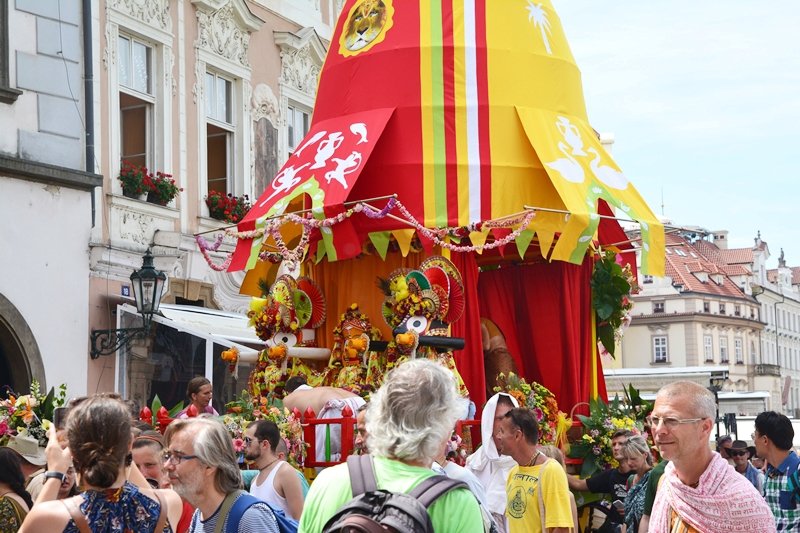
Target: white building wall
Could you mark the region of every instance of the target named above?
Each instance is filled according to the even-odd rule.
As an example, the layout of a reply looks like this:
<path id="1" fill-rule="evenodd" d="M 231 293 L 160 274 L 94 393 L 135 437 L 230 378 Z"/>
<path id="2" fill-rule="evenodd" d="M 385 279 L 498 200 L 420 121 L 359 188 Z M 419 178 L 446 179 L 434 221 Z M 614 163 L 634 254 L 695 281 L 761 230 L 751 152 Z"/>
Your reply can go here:
<path id="1" fill-rule="evenodd" d="M 84 394 L 93 388 L 85 382 L 88 359 L 88 320 L 87 309 L 89 269 L 88 258 L 88 242 L 91 212 L 90 195 L 86 192 L 63 187 L 5 177 L 0 177 L 0 188 L 3 198 L 15 198 L 13 202 L 4 202 L 4 208 L 0 212 L 0 245 L 4 259 L 0 264 L 0 293 L 11 302 L 22 315 L 33 334 L 45 364 L 47 388 L 66 382 L 70 396 Z"/>

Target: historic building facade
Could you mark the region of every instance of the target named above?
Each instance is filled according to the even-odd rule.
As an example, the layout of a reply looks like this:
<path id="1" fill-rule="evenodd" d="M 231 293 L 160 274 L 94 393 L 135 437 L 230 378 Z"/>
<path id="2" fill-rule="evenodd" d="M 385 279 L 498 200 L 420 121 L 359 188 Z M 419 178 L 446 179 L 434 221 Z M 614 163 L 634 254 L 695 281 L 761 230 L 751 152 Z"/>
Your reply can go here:
<path id="1" fill-rule="evenodd" d="M 160 380 L 162 387 L 179 391 L 194 374 L 210 375 L 220 346 L 209 342 L 203 348 L 185 318 L 180 329 L 163 327 L 161 316 L 148 338 L 107 357 L 89 358 L 91 330 L 140 325 L 136 312 L 124 311 L 132 304 L 129 275 L 142 265 L 142 254 L 151 247 L 156 267 L 170 276 L 163 301 L 218 311 L 214 322 L 235 321 L 233 338 L 245 329 L 238 317 L 224 312 L 245 312 L 250 298 L 238 295 L 244 274 L 233 275 L 211 268 L 196 245 L 194 235 L 205 231 L 209 240 L 227 224 L 211 217 L 205 199 L 211 192 L 256 198 L 270 185 L 278 170 L 310 126 L 318 77 L 342 0 L 148 0 L 69 0 L 56 3 L 20 0 L 3 4 L 0 67 L 0 119 L 5 126 L 0 133 L 0 187 L 4 198 L 18 198 L 0 214 L 3 250 L 18 257 L 4 262 L 0 296 L 0 371 L 15 388 L 25 388 L 32 377 L 51 385 L 66 382 L 71 394 L 114 389 L 142 400 L 154 391 L 143 382 Z M 171 175 L 181 191 L 164 206 L 124 194 L 118 177 L 125 164 Z M 232 250 L 233 240 L 226 237 L 219 252 Z M 220 263 L 224 255 L 211 253 L 211 261 Z M 206 324 L 197 330 L 213 335 Z"/>
<path id="2" fill-rule="evenodd" d="M 728 249 L 726 231 L 710 232 L 696 227 L 667 235 L 666 277 L 641 276 L 639 294 L 635 295 L 631 324 L 623 336 L 620 354 L 616 361 L 605 361 L 605 373 L 614 390 L 626 379 L 650 393 L 688 369 L 707 380 L 713 375 L 726 378 L 720 384 L 721 413 L 749 414 L 766 408 L 780 410 L 792 415 L 800 407 L 797 382 L 800 363 L 799 331 L 800 325 L 796 270 L 786 267 L 782 257 L 778 270 L 768 270 L 769 247 L 758 235 L 752 247 Z"/>
<path id="3" fill-rule="evenodd" d="M 25 393 L 33 378 L 46 387 L 63 383 L 80 392 L 86 389 L 89 276 L 88 243 L 92 228 L 100 219 L 91 193 L 102 181 L 93 153 L 92 106 L 91 85 L 84 85 L 84 78 L 91 78 L 91 39 L 83 39 L 92 24 L 84 15 L 82 0 L 63 0 L 57 3 L 31 0 L 0 3 L 0 183 L 0 196 L 4 203 L 0 215 L 0 331 L 0 383 Z"/>

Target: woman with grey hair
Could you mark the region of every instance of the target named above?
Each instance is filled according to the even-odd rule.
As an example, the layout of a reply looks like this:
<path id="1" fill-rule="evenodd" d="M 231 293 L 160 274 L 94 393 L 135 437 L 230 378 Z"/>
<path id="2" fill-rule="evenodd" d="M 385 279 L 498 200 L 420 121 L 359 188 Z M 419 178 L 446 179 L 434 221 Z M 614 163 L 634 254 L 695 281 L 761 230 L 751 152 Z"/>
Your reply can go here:
<path id="1" fill-rule="evenodd" d="M 415 359 L 397 366 L 390 372 L 381 388 L 371 396 L 366 418 L 366 430 L 369 436 L 369 451 L 373 458 L 373 466 L 378 488 L 386 491 L 407 493 L 424 480 L 435 475 L 430 466 L 447 441 L 459 415 L 459 409 L 455 381 L 451 373 L 440 365 L 425 359 Z M 347 463 L 324 469 L 317 477 L 309 490 L 299 528 L 300 533 L 319 532 L 344 504 L 353 497 Z M 467 533 L 483 533 L 483 522 L 477 500 L 467 488 L 455 488 L 437 499 L 428 510 L 434 530 Z"/>
<path id="2" fill-rule="evenodd" d="M 630 437 L 621 450 L 624 458 L 631 473 L 627 482 L 627 494 L 624 504 L 625 514 L 624 521 L 628 532 L 637 532 L 644 510 L 645 491 L 652 467 L 653 460 L 649 446 L 644 437 L 636 435 Z"/>

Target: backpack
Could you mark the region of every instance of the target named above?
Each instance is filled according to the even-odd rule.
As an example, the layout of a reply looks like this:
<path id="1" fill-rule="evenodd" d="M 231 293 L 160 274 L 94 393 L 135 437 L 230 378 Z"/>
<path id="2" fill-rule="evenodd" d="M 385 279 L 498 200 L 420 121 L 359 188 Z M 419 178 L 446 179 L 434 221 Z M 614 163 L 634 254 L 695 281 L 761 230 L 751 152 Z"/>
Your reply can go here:
<path id="1" fill-rule="evenodd" d="M 434 475 L 424 480 L 409 493 L 395 493 L 379 489 L 376 481 L 372 457 L 368 455 L 347 457 L 347 464 L 350 475 L 353 498 L 339 509 L 326 523 L 322 533 L 371 533 L 377 531 L 383 531 L 409 533 L 434 533 L 428 509 L 439 497 L 456 488 L 468 488 L 466 483 L 440 475 Z"/>
<path id="2" fill-rule="evenodd" d="M 237 491 L 228 495 L 220 510 L 221 514 L 217 523 L 217 531 L 219 531 L 223 523 L 227 522 L 225 525 L 225 533 L 237 533 L 241 519 L 246 510 L 255 504 L 262 503 L 270 509 L 276 520 L 278 527 L 280 533 L 297 533 L 298 529 L 298 522 L 289 517 L 280 509 L 276 509 L 267 503 L 243 491 Z M 197 512 L 193 517 L 190 529 L 194 528 L 198 517 Z M 236 499 L 232 506 L 228 503 L 229 499 Z M 226 504 L 229 508 L 226 514 Z M 242 495 L 237 498 L 238 493 Z"/>

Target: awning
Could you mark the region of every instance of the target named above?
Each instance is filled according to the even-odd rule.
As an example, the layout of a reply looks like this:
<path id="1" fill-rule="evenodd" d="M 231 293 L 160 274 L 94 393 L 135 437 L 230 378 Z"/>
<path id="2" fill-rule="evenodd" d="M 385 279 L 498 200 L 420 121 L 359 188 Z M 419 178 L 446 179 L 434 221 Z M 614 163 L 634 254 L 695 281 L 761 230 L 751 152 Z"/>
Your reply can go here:
<path id="1" fill-rule="evenodd" d="M 393 112 L 394 108 L 382 108 L 335 117 L 314 123 L 311 129 L 245 217 L 238 225 L 239 231 L 245 232 L 264 228 L 266 220 L 284 213 L 294 199 L 306 194 L 310 202 L 305 207 L 311 209 L 317 219 L 333 216 L 342 211 L 344 202 L 348 199 L 387 123 Z M 262 238 L 239 238 L 229 271 L 251 269 L 256 263 L 262 244 Z M 322 231 L 322 239 L 329 254 L 333 254 L 331 260 L 353 257 L 361 251 L 360 243 L 352 250 L 337 242 L 331 232 Z M 346 235 L 342 228 L 337 228 L 339 237 Z M 336 251 L 345 252 L 337 257 Z"/>
<path id="2" fill-rule="evenodd" d="M 663 273 L 665 265 L 663 225 L 653 213 L 638 192 L 604 148 L 592 128 L 582 118 L 541 109 L 517 107 L 517 112 L 526 134 L 551 182 L 570 215 L 564 222 L 560 237 L 552 252 L 551 259 L 577 262 L 581 260 L 598 229 L 600 218 L 598 201 L 603 200 L 623 213 L 624 217 L 640 223 L 642 239 L 642 269 L 651 273 L 658 272 Z M 536 219 L 530 224 L 536 229 Z"/>
<path id="3" fill-rule="evenodd" d="M 154 315 L 153 321 L 183 332 L 211 341 L 227 348 L 236 347 L 239 351 L 240 359 L 257 359 L 259 351 L 252 347 L 264 345 L 262 341 L 256 336 L 253 328 L 248 325 L 248 318 L 242 315 L 193 306 L 162 304 L 159 309 L 162 316 Z M 123 304 L 119 306 L 120 311 L 135 316 L 139 315 L 135 307 L 129 304 Z"/>
<path id="4" fill-rule="evenodd" d="M 362 244 L 371 240 L 376 250 L 386 249 L 390 234 L 404 252 L 416 233 L 423 248 L 458 243 L 468 234 L 468 246 L 482 249 L 484 244 L 515 247 L 523 257 L 535 236 L 543 257 L 581 263 L 589 245 L 598 238 L 600 200 L 615 209 L 618 216 L 639 221 L 643 235 L 643 272 L 663 276 L 664 250 L 663 227 L 596 138 L 587 115 L 580 75 L 556 11 L 549 0 L 513 6 L 503 2 L 466 3 L 411 3 L 383 2 L 384 18 L 369 37 L 352 34 L 360 17 L 360 0 L 345 0 L 320 77 L 312 129 L 239 227 L 240 239 L 229 271 L 253 268 L 264 241 L 241 233 L 265 227 L 266 218 L 284 213 L 290 200 L 307 192 L 316 219 L 343 212 L 342 202 L 396 196 L 397 205 L 379 218 L 374 212 L 350 214 L 316 233 L 309 251 L 332 260 L 356 256 Z M 538 208 L 532 221 L 527 205 Z"/>

